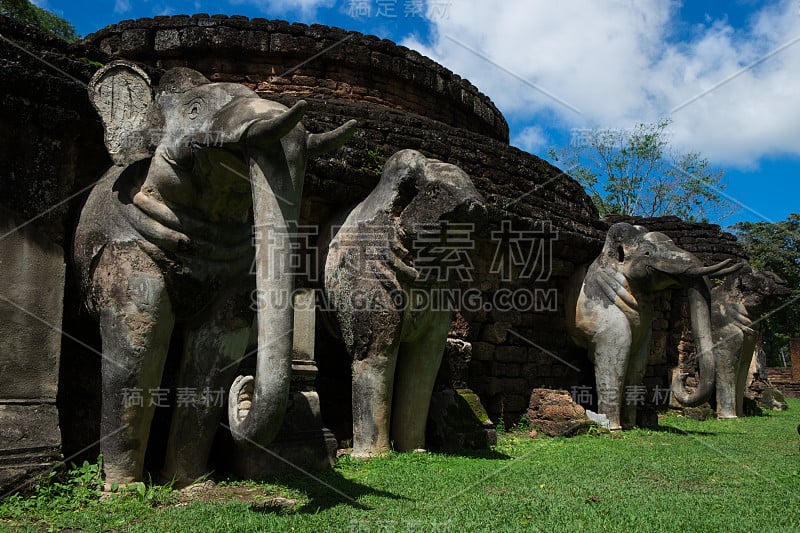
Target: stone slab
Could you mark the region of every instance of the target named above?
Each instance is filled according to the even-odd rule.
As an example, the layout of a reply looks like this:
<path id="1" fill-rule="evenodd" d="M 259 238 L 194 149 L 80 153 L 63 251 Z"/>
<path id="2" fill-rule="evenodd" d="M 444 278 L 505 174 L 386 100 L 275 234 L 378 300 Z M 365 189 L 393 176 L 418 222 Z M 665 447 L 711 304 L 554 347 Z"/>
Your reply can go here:
<path id="1" fill-rule="evenodd" d="M 0 205 L 0 272 L 4 274 L 0 278 L 0 400 L 6 399 L 54 402 L 57 395 L 65 271 L 64 253 L 61 247 L 53 243 L 31 224 L 24 225 L 26 221 Z"/>
<path id="2" fill-rule="evenodd" d="M 52 404 L 35 404 L 29 405 L 0 403 L 0 493 L 12 490 L 18 490 L 31 484 L 36 476 L 52 468 L 52 463 L 61 459 L 60 447 L 61 439 L 57 407 Z"/>

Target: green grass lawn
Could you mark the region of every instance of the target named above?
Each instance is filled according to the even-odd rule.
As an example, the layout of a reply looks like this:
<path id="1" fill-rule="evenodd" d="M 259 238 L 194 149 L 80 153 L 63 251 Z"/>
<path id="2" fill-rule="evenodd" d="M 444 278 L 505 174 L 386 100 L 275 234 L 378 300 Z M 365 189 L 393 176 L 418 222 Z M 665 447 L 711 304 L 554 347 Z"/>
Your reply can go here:
<path id="1" fill-rule="evenodd" d="M 316 480 L 302 475 L 285 477 L 270 484 L 248 484 L 226 488 L 253 495 L 248 501 L 196 501 L 176 504 L 174 493 L 156 487 L 102 500 L 82 493 L 69 499 L 58 496 L 24 500 L 11 498 L 0 504 L 0 529 L 19 531 L 73 528 L 89 531 L 454 531 L 671 531 L 800 531 L 800 400 L 789 400 L 790 411 L 743 419 L 695 421 L 672 415 L 662 419 L 658 430 L 630 430 L 621 435 L 588 435 L 570 439 L 554 438 L 531 439 L 522 431 L 501 435 L 495 450 L 469 457 L 432 454 L 396 454 L 364 463 L 344 457 L 334 470 L 320 474 Z M 292 508 L 272 507 L 263 503 L 276 495 L 297 501 Z"/>

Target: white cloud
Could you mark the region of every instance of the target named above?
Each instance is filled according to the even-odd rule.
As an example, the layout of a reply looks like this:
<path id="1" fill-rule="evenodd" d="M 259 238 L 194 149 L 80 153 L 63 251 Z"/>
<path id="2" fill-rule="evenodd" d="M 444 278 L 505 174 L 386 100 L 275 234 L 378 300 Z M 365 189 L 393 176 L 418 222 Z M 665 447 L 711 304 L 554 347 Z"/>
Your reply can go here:
<path id="1" fill-rule="evenodd" d="M 512 138 L 510 144 L 528 152 L 542 155 L 550 145 L 549 141 L 543 129 L 539 126 L 528 126 Z"/>
<path id="2" fill-rule="evenodd" d="M 113 9 L 115 13 L 125 13 L 131 10 L 130 0 L 115 0 L 114 8 Z"/>
<path id="3" fill-rule="evenodd" d="M 153 11 L 155 16 L 167 16 L 176 14 L 176 8 L 169 6 L 156 6 Z"/>
<path id="4" fill-rule="evenodd" d="M 768 155 L 800 153 L 800 41 L 749 69 L 742 70 L 800 35 L 800 14 L 795 0 L 782 0 L 756 12 L 747 28 L 734 30 L 726 19 L 691 28 L 689 40 L 676 41 L 678 0 L 573 0 L 559 3 L 542 0 L 511 1 L 492 3 L 481 0 L 453 0 L 446 17 L 429 15 L 433 38 L 429 44 L 411 36 L 402 44 L 417 49 L 465 77 L 490 96 L 504 113 L 517 119 L 555 117 L 563 128 L 582 127 L 626 128 L 638 122 L 653 121 L 700 94 L 709 92 L 673 114 L 673 140 L 680 150 L 699 150 L 717 164 L 747 166 Z M 518 142 L 538 142 L 535 129 L 517 135 Z M 567 106 L 543 93 L 550 93 Z M 740 71 L 738 76 L 719 84 Z"/>

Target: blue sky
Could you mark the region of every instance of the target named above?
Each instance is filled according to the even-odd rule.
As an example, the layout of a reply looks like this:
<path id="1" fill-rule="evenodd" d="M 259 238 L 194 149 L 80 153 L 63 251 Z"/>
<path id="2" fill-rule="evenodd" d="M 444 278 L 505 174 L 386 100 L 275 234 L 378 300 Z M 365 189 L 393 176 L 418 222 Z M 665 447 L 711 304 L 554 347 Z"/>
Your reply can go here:
<path id="1" fill-rule="evenodd" d="M 82 36 L 123 19 L 185 13 L 224 13 L 332 25 L 384 37 L 414 48 L 466 78 L 493 99 L 510 123 L 512 144 L 543 157 L 549 147 L 567 146 L 575 128 L 627 129 L 639 122 L 651 122 L 667 115 L 672 116 L 671 138 L 679 151 L 699 151 L 725 173 L 726 193 L 742 206 L 734 217 L 711 221 L 726 226 L 740 220 L 784 220 L 791 212 L 800 212 L 800 48 L 800 0 L 761 1 L 751 0 L 566 0 L 562 3 L 543 0 L 423 0 L 232 0 L 221 2 L 162 0 L 114 0 L 91 2 L 36 0 L 38 4 L 71 21 Z"/>

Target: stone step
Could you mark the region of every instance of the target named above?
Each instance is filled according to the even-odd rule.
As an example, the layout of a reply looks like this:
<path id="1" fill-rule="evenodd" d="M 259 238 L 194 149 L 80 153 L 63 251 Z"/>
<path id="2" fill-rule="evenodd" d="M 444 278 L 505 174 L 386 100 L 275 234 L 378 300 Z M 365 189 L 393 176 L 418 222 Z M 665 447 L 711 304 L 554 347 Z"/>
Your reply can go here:
<path id="1" fill-rule="evenodd" d="M 770 380 L 770 381 L 774 387 L 783 393 L 785 397 L 792 398 L 800 398 L 800 382 L 796 382 L 777 380 Z"/>
<path id="2" fill-rule="evenodd" d="M 771 367 L 767 369 L 767 374 L 770 381 L 776 380 L 783 381 L 793 381 L 793 375 L 791 367 Z"/>

